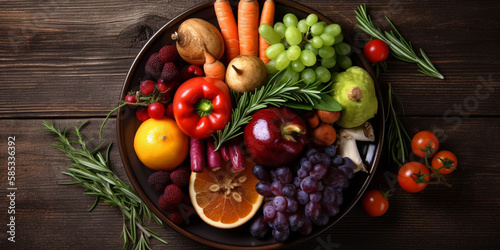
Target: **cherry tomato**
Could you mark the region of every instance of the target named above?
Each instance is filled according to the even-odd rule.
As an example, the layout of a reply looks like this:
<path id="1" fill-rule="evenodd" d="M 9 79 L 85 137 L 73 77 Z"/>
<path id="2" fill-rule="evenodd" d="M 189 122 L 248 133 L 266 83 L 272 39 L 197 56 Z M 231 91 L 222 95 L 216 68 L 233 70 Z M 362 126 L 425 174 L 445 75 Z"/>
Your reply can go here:
<path id="1" fill-rule="evenodd" d="M 424 158 L 427 151 L 427 157 L 432 157 L 437 151 L 439 147 L 439 143 L 438 139 L 432 132 L 426 131 L 421 131 L 414 135 L 412 139 L 411 144 L 412 150 L 414 154 L 422 158 Z"/>
<path id="2" fill-rule="evenodd" d="M 165 108 L 163 104 L 158 102 L 154 102 L 149 105 L 147 111 L 149 116 L 154 119 L 159 119 L 163 117 L 165 113 Z"/>
<path id="3" fill-rule="evenodd" d="M 452 172 L 456 169 L 458 162 L 457 163 L 457 158 L 455 154 L 447 150 L 442 150 L 437 153 L 432 159 L 431 164 L 434 169 L 439 169 L 439 173 L 444 175 L 448 174 Z"/>
<path id="4" fill-rule="evenodd" d="M 174 105 L 170 104 L 165 108 L 165 116 L 166 116 L 172 119 L 175 119 L 173 113 L 173 106 Z"/>
<path id="5" fill-rule="evenodd" d="M 196 65 L 187 65 L 189 66 L 185 66 L 181 72 L 181 78 L 185 81 L 192 78 L 202 76 L 204 72 L 203 73 L 203 69 L 200 66 Z"/>
<path id="6" fill-rule="evenodd" d="M 387 44 L 383 41 L 379 39 L 374 39 L 366 44 L 363 51 L 365 56 L 369 62 L 373 63 L 377 63 L 386 60 L 389 54 L 389 48 Z"/>
<path id="7" fill-rule="evenodd" d="M 136 116 L 138 119 L 139 120 L 143 122 L 149 119 L 150 117 L 148 113 L 148 112 L 147 108 L 141 108 L 136 111 Z"/>
<path id="8" fill-rule="evenodd" d="M 373 217 L 377 217 L 382 215 L 385 214 L 389 207 L 389 202 L 388 200 L 380 190 L 369 190 L 363 195 L 362 200 L 362 206 L 365 212 L 371 216 Z"/>
<path id="9" fill-rule="evenodd" d="M 426 188 L 430 179 L 430 172 L 428 168 L 424 165 L 418 162 L 408 162 L 402 166 L 398 173 L 398 182 L 401 187 L 406 191 L 412 193 L 420 192 Z"/>
<path id="10" fill-rule="evenodd" d="M 153 93 L 155 86 L 155 82 L 151 80 L 144 80 L 146 81 L 142 81 L 140 85 L 140 92 L 145 95 L 151 95 L 149 94 Z"/>
<path id="11" fill-rule="evenodd" d="M 168 91 L 170 88 L 170 83 L 165 80 L 166 79 L 161 78 L 157 81 L 156 86 L 158 90 L 159 91 L 163 93 L 164 92 Z"/>
<path id="12" fill-rule="evenodd" d="M 190 65 L 189 67 L 188 65 L 187 72 L 193 74 L 195 75 L 193 76 L 198 76 L 198 77 L 203 75 L 203 69 L 197 65 Z"/>
<path id="13" fill-rule="evenodd" d="M 125 102 L 132 103 L 137 103 L 136 95 L 134 94 L 128 94 L 127 96 L 126 94 L 125 101 Z M 129 106 L 133 106 L 135 105 L 129 104 L 127 105 Z"/>

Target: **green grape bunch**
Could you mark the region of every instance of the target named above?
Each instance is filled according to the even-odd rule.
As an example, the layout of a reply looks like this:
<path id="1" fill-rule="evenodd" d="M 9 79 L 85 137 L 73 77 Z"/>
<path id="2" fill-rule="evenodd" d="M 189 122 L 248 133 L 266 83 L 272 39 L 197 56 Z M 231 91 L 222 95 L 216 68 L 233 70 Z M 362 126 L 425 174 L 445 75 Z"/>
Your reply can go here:
<path id="1" fill-rule="evenodd" d="M 317 14 L 309 14 L 306 18 L 299 20 L 295 14 L 288 13 L 283 16 L 282 22 L 276 22 L 273 27 L 267 24 L 263 24 L 258 27 L 259 35 L 263 37 L 270 45 L 266 50 L 266 56 L 271 60 L 267 65 L 267 70 L 269 74 L 274 74 L 279 71 L 285 70 L 285 80 L 291 79 L 295 81 L 301 80 L 308 84 L 318 81 L 325 83 L 330 81 L 334 73 L 344 70 L 352 66 L 352 62 L 349 56 L 351 52 L 351 46 L 343 41 L 344 39 L 340 25 L 334 23 L 330 24 L 318 20 Z"/>

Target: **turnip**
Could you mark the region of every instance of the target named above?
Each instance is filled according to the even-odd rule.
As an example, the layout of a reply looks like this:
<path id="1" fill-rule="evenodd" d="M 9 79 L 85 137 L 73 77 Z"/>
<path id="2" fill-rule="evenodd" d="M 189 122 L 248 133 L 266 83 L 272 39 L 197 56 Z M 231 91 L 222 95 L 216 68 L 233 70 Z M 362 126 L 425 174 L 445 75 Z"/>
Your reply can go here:
<path id="1" fill-rule="evenodd" d="M 190 18 L 183 22 L 178 28 L 178 30 L 171 35 L 172 40 L 176 41 L 176 47 L 179 54 L 183 60 L 191 64 L 202 65 L 205 63 L 205 51 L 209 53 L 216 59 L 218 60 L 224 55 L 224 45 L 223 38 L 219 30 L 212 24 L 204 20 L 197 18 Z"/>

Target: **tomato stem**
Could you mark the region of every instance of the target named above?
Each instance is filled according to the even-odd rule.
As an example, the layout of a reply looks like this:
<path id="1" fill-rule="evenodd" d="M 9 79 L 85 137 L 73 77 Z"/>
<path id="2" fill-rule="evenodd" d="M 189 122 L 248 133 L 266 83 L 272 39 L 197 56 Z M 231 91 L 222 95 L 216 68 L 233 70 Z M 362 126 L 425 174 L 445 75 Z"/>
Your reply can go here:
<path id="1" fill-rule="evenodd" d="M 430 173 L 424 174 L 422 176 L 421 172 L 421 168 L 418 173 L 414 174 L 412 174 L 413 180 L 414 178 L 415 183 L 429 183 L 429 181 L 425 180 L 425 176 L 426 178 L 429 174 Z"/>
<path id="2" fill-rule="evenodd" d="M 444 185 L 448 187 L 452 187 L 452 185 L 447 182 L 445 176 L 442 174 L 441 174 L 439 170 L 444 167 L 444 166 L 438 169 L 434 168 L 430 163 L 429 165 L 429 155 L 434 153 L 435 150 L 427 150 L 429 151 L 424 151 L 425 153 L 424 162 L 425 160 L 425 165 L 430 171 L 431 169 L 432 177 L 433 177 L 437 180 L 436 181 L 428 182 L 428 184 L 439 184 Z M 430 149 L 430 148 L 429 144 L 426 148 L 426 149 Z"/>
<path id="3" fill-rule="evenodd" d="M 386 199 L 387 199 L 392 196 L 392 192 L 389 188 L 389 190 L 387 190 L 383 192 L 382 193 L 383 197 Z"/>
<path id="4" fill-rule="evenodd" d="M 431 144 L 432 140 L 430 140 L 426 146 L 425 148 L 421 148 L 419 149 L 425 153 L 425 157 L 426 159 L 434 154 L 437 150 L 438 149 L 433 149 L 431 146 Z"/>

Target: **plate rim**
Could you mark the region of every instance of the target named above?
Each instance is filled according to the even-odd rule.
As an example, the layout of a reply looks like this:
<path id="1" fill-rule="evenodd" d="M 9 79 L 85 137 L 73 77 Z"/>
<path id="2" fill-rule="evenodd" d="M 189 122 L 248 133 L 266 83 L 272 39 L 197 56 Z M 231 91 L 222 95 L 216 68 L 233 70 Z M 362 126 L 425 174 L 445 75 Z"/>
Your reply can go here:
<path id="1" fill-rule="evenodd" d="M 354 206 L 368 187 L 373 177 L 379 163 L 382 153 L 385 131 L 384 110 L 384 105 L 380 88 L 371 65 L 364 56 L 361 49 L 357 48 L 351 37 L 344 34 L 344 38 L 351 46 L 353 50 L 361 61 L 365 70 L 370 74 L 373 79 L 376 91 L 379 106 L 377 111 L 379 131 L 377 147 L 374 153 L 374 160 L 366 178 L 355 197 L 347 207 L 341 214 L 336 216 L 334 221 L 329 222 L 328 225 L 319 228 L 314 232 L 294 240 L 259 246 L 242 246 L 230 245 L 212 241 L 191 233 L 172 222 L 166 217 L 148 197 L 135 175 L 129 162 L 126 156 L 127 154 L 122 137 L 124 129 L 123 122 L 123 108 L 119 109 L 116 120 L 117 141 L 121 160 L 124 168 L 133 188 L 141 199 L 156 216 L 163 222 L 180 234 L 205 245 L 225 249 L 269 249 L 293 246 L 317 236 L 333 226 L 348 213 Z M 124 99 L 133 79 L 131 78 L 148 50 L 152 45 L 164 32 L 164 30 L 181 22 L 188 16 L 206 8 L 213 6 L 214 1 L 208 1 L 192 7 L 180 13 L 166 23 L 156 32 L 151 37 L 141 49 L 133 61 L 128 71 L 121 90 L 120 100 Z M 283 5 L 309 13 L 317 14 L 319 19 L 333 24 L 333 21 L 318 11 L 302 4 L 288 0 L 275 0 L 274 3 Z"/>

